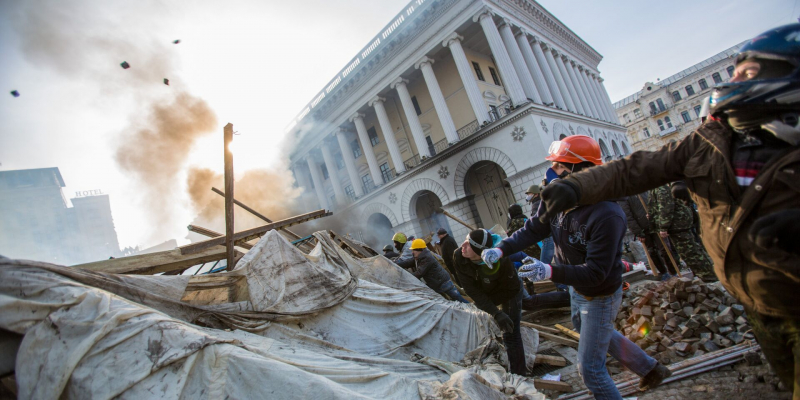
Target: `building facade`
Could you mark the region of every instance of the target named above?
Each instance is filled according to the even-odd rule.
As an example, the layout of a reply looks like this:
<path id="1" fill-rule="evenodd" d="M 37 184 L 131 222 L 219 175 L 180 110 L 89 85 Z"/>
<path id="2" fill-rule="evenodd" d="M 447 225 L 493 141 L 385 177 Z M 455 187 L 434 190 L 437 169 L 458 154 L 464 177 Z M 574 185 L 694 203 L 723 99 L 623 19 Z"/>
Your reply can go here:
<path id="1" fill-rule="evenodd" d="M 62 189 L 65 185 L 58 167 L 26 170 L 0 171 L 0 254 L 9 258 L 30 259 L 64 265 L 69 265 L 122 256 L 111 214 L 109 196 L 95 191 L 80 193 L 71 200 L 73 207 L 68 206 Z"/>
<path id="2" fill-rule="evenodd" d="M 443 226 L 459 239 L 465 237 L 469 228 L 440 214 L 443 209 L 470 225 L 489 228 L 497 224 L 505 226 L 508 206 L 521 200 L 528 185 L 540 182 L 549 164 L 545 159 L 550 142 L 575 134 L 589 135 L 598 140 L 607 159 L 630 153 L 630 147 L 596 68 L 603 57 L 536 2 L 523 0 L 414 0 L 385 27 L 300 113 L 286 130 L 295 144 L 290 154 L 290 165 L 298 185 L 306 189 L 302 201 L 306 209 L 332 209 L 336 219 L 347 223 L 353 235 L 376 247 L 390 243 L 391 231 L 422 237 Z"/>
<path id="3" fill-rule="evenodd" d="M 703 101 L 708 97 L 713 86 L 731 78 L 734 70 L 735 56 L 744 41 L 663 80 L 645 83 L 641 90 L 613 104 L 619 120 L 627 129 L 626 134 L 635 151 L 642 150 L 653 151 L 672 141 L 679 141 L 695 130 L 700 124 L 700 114 Z"/>

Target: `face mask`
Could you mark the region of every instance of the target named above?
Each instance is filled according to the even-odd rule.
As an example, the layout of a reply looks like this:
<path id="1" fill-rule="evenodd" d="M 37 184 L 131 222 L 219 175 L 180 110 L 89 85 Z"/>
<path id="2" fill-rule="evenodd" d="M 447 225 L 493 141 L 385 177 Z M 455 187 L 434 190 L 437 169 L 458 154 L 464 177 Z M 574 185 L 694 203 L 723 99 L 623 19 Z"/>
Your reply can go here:
<path id="1" fill-rule="evenodd" d="M 553 180 L 558 178 L 558 176 L 555 171 L 551 168 L 548 168 L 546 172 L 546 176 L 545 179 L 547 183 L 549 183 Z"/>
<path id="2" fill-rule="evenodd" d="M 534 196 L 533 194 L 528 194 L 526 197 L 526 202 L 529 203 L 531 202 Z"/>

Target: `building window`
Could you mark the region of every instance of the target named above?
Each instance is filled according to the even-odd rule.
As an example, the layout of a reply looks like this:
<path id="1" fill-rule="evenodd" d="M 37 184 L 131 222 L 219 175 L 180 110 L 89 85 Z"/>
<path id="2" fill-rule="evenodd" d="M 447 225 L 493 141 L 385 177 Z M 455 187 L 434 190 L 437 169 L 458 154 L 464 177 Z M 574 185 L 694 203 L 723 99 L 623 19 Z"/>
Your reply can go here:
<path id="1" fill-rule="evenodd" d="M 690 96 L 694 95 L 695 93 L 692 85 L 687 85 L 685 88 L 685 89 L 687 93 L 687 97 Z"/>
<path id="2" fill-rule="evenodd" d="M 372 180 L 369 174 L 367 174 L 361 177 L 362 183 L 364 187 L 366 193 L 372 192 L 371 191 L 374 185 Z"/>
<path id="3" fill-rule="evenodd" d="M 434 156 L 436 153 L 434 145 L 430 136 L 426 136 L 426 141 L 428 146 L 429 152 L 432 155 L 430 156 Z"/>
<path id="4" fill-rule="evenodd" d="M 696 105 L 694 108 L 696 115 L 699 119 L 701 113 L 702 107 L 701 105 Z"/>
<path id="5" fill-rule="evenodd" d="M 660 98 L 656 100 L 657 103 L 660 111 L 665 111 L 666 109 L 666 108 L 662 100 Z"/>
<path id="6" fill-rule="evenodd" d="M 373 147 L 380 143 L 379 140 L 377 133 L 374 127 L 370 127 L 367 131 L 371 144 Z"/>
<path id="7" fill-rule="evenodd" d="M 355 140 L 351 142 L 351 146 L 353 153 L 353 155 L 355 159 L 359 158 L 362 154 L 362 152 L 357 140 Z"/>
<path id="8" fill-rule="evenodd" d="M 691 118 L 688 111 L 684 111 L 680 113 L 683 119 L 684 123 L 687 123 L 691 121 Z"/>
<path id="9" fill-rule="evenodd" d="M 472 64 L 477 76 L 477 79 L 481 81 L 485 81 L 485 79 L 481 69 L 480 70 L 480 65 L 476 62 L 472 62 Z"/>
<path id="10" fill-rule="evenodd" d="M 644 128 L 643 129 L 643 134 L 645 138 L 649 138 L 650 137 L 650 133 L 648 128 L 646 127 Z"/>
<path id="11" fill-rule="evenodd" d="M 384 180 L 384 182 L 388 182 L 392 180 L 392 178 L 388 163 L 388 162 L 380 165 L 380 170 Z"/>
<path id="12" fill-rule="evenodd" d="M 415 111 L 417 115 L 421 115 L 422 114 L 421 109 L 415 96 L 412 96 L 411 98 Z"/>
<path id="13" fill-rule="evenodd" d="M 634 116 L 636 119 L 641 118 L 642 114 L 641 115 L 641 110 L 639 108 L 635 108 L 637 109 L 634 109 Z"/>
<path id="14" fill-rule="evenodd" d="M 345 163 L 341 153 L 336 153 L 336 155 L 334 157 L 336 161 L 338 171 L 339 170 L 343 170 L 341 169 L 345 168 Z"/>
<path id="15" fill-rule="evenodd" d="M 726 69 L 729 76 L 729 77 L 733 77 L 734 70 L 735 70 L 734 66 L 730 66 Z"/>
<path id="16" fill-rule="evenodd" d="M 353 185 L 349 185 L 345 186 L 344 190 L 346 194 L 351 200 L 355 201 L 356 197 L 354 190 L 352 186 Z"/>
<path id="17" fill-rule="evenodd" d="M 490 119 L 492 122 L 497 120 L 500 118 L 499 113 L 497 107 L 493 105 L 489 105 L 489 109 Z"/>
<path id="18" fill-rule="evenodd" d="M 321 168 L 323 179 L 324 180 L 328 180 L 329 178 L 329 173 L 326 165 L 322 165 Z"/>
<path id="19" fill-rule="evenodd" d="M 624 119 L 626 123 L 630 123 L 631 121 L 629 115 L 630 114 L 625 113 L 624 115 L 623 113 L 623 119 Z"/>
<path id="20" fill-rule="evenodd" d="M 498 75 L 494 68 L 488 66 L 490 74 L 491 75 L 495 85 L 500 86 L 502 86 Z"/>
<path id="21" fill-rule="evenodd" d="M 665 130 L 664 125 L 661 119 L 660 119 L 658 120 L 657 121 L 658 126 L 661 132 Z"/>
<path id="22" fill-rule="evenodd" d="M 718 84 L 722 82 L 722 80 L 720 74 L 717 72 L 716 72 L 712 74 L 712 78 L 715 84 Z"/>
<path id="23" fill-rule="evenodd" d="M 673 99 L 673 101 L 676 102 L 680 101 L 682 99 L 680 94 L 679 91 L 675 91 L 672 93 Z"/>
<path id="24" fill-rule="evenodd" d="M 705 79 L 701 79 L 698 81 L 699 87 L 700 85 L 700 90 L 704 90 L 708 89 L 708 85 Z"/>
<path id="25" fill-rule="evenodd" d="M 665 116 L 665 118 L 664 119 L 667 125 L 667 128 L 672 128 L 673 126 L 671 122 L 671 120 L 669 116 Z"/>
<path id="26" fill-rule="evenodd" d="M 656 106 L 655 102 L 649 102 L 649 103 L 651 114 L 655 114 L 659 111 L 658 110 Z"/>

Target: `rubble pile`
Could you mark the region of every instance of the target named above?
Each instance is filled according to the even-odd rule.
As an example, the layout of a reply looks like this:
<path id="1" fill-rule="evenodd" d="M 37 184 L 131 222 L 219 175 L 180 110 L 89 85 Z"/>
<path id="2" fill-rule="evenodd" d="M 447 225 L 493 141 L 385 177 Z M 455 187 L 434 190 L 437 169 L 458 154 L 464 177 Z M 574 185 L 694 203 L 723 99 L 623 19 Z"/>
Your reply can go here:
<path id="1" fill-rule="evenodd" d="M 700 279 L 679 278 L 675 277 L 665 282 L 650 282 L 624 292 L 619 314 L 616 320 L 616 328 L 645 351 L 663 364 L 669 364 L 741 343 L 754 338 L 746 318 L 744 307 L 736 302 L 719 283 L 705 283 Z"/>

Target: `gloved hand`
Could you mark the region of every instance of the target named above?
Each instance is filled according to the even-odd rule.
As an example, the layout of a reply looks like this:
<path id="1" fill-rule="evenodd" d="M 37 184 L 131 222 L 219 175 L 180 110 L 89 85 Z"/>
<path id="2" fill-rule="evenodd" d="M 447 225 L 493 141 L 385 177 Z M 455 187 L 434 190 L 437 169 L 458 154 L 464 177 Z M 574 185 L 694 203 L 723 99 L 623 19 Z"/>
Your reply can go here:
<path id="1" fill-rule="evenodd" d="M 529 256 L 527 257 L 526 257 L 522 260 L 522 264 L 526 264 L 533 263 L 538 260 L 537 259 Z"/>
<path id="2" fill-rule="evenodd" d="M 535 282 L 550 279 L 552 275 L 552 268 L 550 264 L 546 264 L 539 260 L 534 258 L 534 262 L 529 264 L 524 264 L 520 269 L 518 273 L 519 277 L 527 278 L 530 280 Z"/>
<path id="3" fill-rule="evenodd" d="M 543 223 L 548 223 L 556 215 L 560 212 L 568 210 L 576 206 L 580 198 L 580 189 L 576 184 L 567 179 L 559 179 L 553 181 L 545 187 L 541 194 L 542 199 L 539 214 L 539 220 Z"/>
<path id="4" fill-rule="evenodd" d="M 800 254 L 800 209 L 791 209 L 776 212 L 759 218 L 753 223 L 748 232 L 748 239 L 752 241 L 758 246 L 767 249 L 771 249 L 776 247 L 784 251 L 796 254 Z"/>
<path id="5" fill-rule="evenodd" d="M 481 256 L 482 260 L 491 268 L 503 255 L 503 251 L 498 248 L 491 248 L 482 251 Z"/>
<path id="6" fill-rule="evenodd" d="M 507 314 L 502 311 L 498 311 L 494 317 L 500 328 L 503 332 L 509 334 L 513 332 L 514 328 L 514 323 Z"/>

